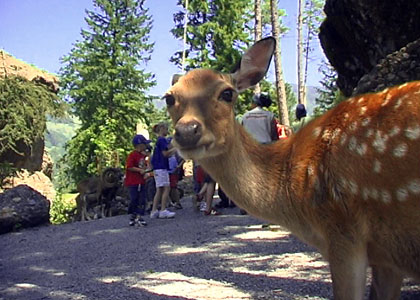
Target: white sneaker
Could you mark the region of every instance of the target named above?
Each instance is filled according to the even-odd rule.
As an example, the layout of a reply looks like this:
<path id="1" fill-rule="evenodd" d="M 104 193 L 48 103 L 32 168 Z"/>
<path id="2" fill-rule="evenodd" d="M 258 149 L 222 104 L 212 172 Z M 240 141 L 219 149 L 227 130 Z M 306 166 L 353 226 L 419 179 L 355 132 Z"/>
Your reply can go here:
<path id="1" fill-rule="evenodd" d="M 152 219 L 159 218 L 159 214 L 160 214 L 158 210 L 154 210 L 156 211 L 151 212 L 150 217 Z"/>
<path id="2" fill-rule="evenodd" d="M 202 212 L 207 210 L 207 206 L 205 202 L 202 202 L 200 205 L 200 211 L 202 211 Z"/>
<path id="3" fill-rule="evenodd" d="M 174 212 L 170 212 L 169 210 L 165 209 L 166 210 L 160 211 L 159 216 L 159 218 L 174 218 L 175 214 Z"/>

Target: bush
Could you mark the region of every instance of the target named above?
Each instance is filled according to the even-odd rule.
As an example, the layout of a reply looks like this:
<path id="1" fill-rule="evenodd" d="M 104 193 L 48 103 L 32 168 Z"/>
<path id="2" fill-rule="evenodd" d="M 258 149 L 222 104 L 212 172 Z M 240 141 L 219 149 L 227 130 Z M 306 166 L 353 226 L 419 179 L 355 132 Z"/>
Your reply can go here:
<path id="1" fill-rule="evenodd" d="M 51 206 L 50 213 L 50 222 L 53 224 L 60 224 L 67 223 L 72 221 L 76 211 L 76 203 L 75 198 L 77 194 L 58 194 L 53 202 Z"/>

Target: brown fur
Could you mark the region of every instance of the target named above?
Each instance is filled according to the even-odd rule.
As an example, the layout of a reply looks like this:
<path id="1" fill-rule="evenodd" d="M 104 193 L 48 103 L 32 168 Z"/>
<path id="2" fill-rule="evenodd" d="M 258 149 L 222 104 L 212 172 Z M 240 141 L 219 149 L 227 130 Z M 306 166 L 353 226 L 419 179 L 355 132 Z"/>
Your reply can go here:
<path id="1" fill-rule="evenodd" d="M 194 70 L 179 79 L 167 93 L 174 96 L 177 102 L 168 109 L 176 129 L 192 122 L 198 122 L 200 138 L 195 145 L 184 145 L 173 142 L 184 157 L 197 160 L 214 179 L 220 184 L 227 195 L 252 215 L 286 227 L 304 241 L 316 247 L 330 263 L 335 299 L 362 299 L 364 294 L 366 269 L 369 264 L 373 270 L 373 282 L 370 295 L 371 299 L 398 299 L 403 276 L 408 275 L 420 280 L 420 82 L 414 82 L 377 93 L 364 95 L 347 100 L 301 129 L 296 135 L 271 145 L 260 145 L 235 121 L 233 109 L 238 90 L 242 89 L 250 68 L 242 63 L 240 72 L 230 75 L 222 75 L 210 70 Z M 248 63 L 263 52 L 270 52 L 268 39 L 254 45 L 254 51 L 245 54 Z M 232 88 L 235 92 L 232 102 L 218 98 L 223 90 Z M 257 58 L 256 69 L 267 68 Z"/>
<path id="2" fill-rule="evenodd" d="M 76 197 L 77 211 L 76 219 L 81 221 L 90 220 L 98 216 L 103 217 L 110 216 L 110 203 L 116 196 L 117 191 L 122 185 L 122 177 L 123 175 L 121 170 L 117 168 L 107 168 L 102 173 L 101 177 L 93 176 L 80 181 L 77 185 L 77 190 L 80 194 Z M 100 206 L 100 215 L 91 217 L 88 213 L 88 210 L 96 206 Z"/>

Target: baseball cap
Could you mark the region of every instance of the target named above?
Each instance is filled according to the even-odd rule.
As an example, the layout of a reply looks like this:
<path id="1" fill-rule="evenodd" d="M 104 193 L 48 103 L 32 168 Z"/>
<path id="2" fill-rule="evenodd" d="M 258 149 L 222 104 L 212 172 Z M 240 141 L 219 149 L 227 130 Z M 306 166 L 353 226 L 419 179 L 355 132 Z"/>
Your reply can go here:
<path id="1" fill-rule="evenodd" d="M 146 139 L 143 135 L 135 135 L 132 141 L 133 145 L 135 146 L 139 144 L 148 144 L 152 141 Z"/>

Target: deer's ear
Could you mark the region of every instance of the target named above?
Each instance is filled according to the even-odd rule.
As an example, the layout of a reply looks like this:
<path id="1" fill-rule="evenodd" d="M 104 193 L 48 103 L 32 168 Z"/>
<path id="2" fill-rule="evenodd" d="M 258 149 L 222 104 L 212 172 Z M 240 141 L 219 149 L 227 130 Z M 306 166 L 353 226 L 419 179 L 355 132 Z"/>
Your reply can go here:
<path id="1" fill-rule="evenodd" d="M 259 41 L 252 46 L 242 57 L 241 61 L 239 65 L 239 69 L 231 75 L 236 83 L 236 88 L 240 91 L 242 91 L 253 85 L 257 84 L 265 75 L 269 67 L 275 48 L 276 41 L 273 37 L 269 37 Z"/>
<path id="2" fill-rule="evenodd" d="M 175 74 L 172 76 L 171 85 L 173 85 L 178 82 L 179 78 L 183 75 L 179 74 Z"/>

